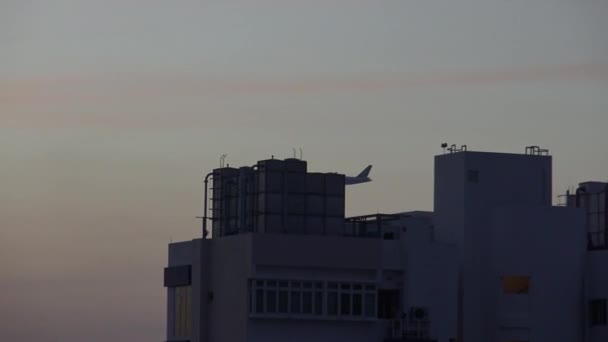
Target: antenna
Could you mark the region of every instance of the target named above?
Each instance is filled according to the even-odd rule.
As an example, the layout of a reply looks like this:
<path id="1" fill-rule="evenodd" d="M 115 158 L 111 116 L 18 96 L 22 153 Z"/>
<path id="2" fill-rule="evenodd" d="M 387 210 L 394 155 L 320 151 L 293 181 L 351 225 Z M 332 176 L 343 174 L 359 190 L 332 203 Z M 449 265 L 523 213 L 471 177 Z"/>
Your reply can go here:
<path id="1" fill-rule="evenodd" d="M 225 164 L 224 165 L 225 161 L 225 160 L 227 156 L 227 154 L 223 154 L 220 158 L 220 168 L 223 168 Z"/>
<path id="2" fill-rule="evenodd" d="M 297 158 L 296 155 L 296 149 L 294 146 L 293 151 L 293 158 L 296 159 Z"/>
<path id="3" fill-rule="evenodd" d="M 303 158 L 303 155 L 302 148 L 299 148 L 300 154 L 300 160 L 304 159 Z"/>

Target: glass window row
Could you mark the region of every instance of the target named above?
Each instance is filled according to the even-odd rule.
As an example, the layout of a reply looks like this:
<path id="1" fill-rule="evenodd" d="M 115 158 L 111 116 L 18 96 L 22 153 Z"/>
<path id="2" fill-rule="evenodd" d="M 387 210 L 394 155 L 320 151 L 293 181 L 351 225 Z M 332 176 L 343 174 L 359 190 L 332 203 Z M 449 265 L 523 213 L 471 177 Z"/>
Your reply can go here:
<path id="1" fill-rule="evenodd" d="M 256 315 L 275 316 L 299 316 L 304 318 L 308 316 L 319 316 L 329 318 L 343 318 L 368 319 L 376 317 L 377 297 L 375 284 L 366 283 L 311 281 L 265 280 L 251 280 L 250 287 L 250 312 Z"/>

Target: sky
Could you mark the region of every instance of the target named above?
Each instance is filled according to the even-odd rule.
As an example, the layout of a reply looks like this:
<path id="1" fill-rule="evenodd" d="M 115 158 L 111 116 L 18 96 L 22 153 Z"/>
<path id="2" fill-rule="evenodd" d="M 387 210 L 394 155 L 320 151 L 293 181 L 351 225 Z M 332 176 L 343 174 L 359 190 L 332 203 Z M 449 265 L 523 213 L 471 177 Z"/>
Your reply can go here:
<path id="1" fill-rule="evenodd" d="M 306 1 L 284 0 L 165 1 L 157 0 L 0 0 L 0 215 L 0 341 L 161 341 L 165 332 L 165 292 L 161 281 L 169 242 L 199 237 L 203 178 L 226 153 L 229 165 L 250 165 L 259 159 L 291 157 L 293 148 L 301 148 L 311 170 L 356 174 L 371 163 L 373 182 L 347 189 L 347 214 L 433 209 L 433 156 L 441 153 L 440 143 L 467 145 L 470 150 L 523 153 L 526 145 L 541 145 L 553 154 L 555 196 L 585 180 L 608 180 L 608 20 L 608 2 L 601 0 L 312 0 Z"/>

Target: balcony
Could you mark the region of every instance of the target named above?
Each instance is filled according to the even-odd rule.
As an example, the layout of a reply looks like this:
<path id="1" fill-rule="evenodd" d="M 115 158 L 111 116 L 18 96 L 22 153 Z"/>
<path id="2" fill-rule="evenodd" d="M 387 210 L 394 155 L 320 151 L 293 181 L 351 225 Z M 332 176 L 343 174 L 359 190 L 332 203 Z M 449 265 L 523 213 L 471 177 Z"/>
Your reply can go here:
<path id="1" fill-rule="evenodd" d="M 413 319 L 411 317 L 407 319 L 393 319 L 387 321 L 386 336 L 383 342 L 436 342 L 436 340 L 430 338 L 430 322 L 427 318 L 419 319 Z"/>

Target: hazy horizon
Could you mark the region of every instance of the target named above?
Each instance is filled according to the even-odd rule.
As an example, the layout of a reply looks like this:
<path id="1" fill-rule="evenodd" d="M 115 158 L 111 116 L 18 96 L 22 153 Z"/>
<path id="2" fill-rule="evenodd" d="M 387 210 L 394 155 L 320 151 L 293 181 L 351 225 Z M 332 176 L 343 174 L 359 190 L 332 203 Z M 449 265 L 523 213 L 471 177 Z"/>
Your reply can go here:
<path id="1" fill-rule="evenodd" d="M 92 1 L 60 0 L 51 2 L 6 0 L 0 3 L 0 148 L 3 188 L 0 197 L 0 287 L 0 341 L 162 341 L 165 333 L 165 290 L 161 283 L 168 242 L 199 237 L 203 175 L 219 165 L 219 157 L 227 152 L 230 165 L 249 165 L 260 159 L 291 157 L 293 148 L 302 148 L 310 169 L 354 174 L 373 163 L 372 182 L 347 189 L 347 215 L 433 209 L 433 156 L 441 153 L 440 143 L 467 144 L 470 150 L 523 153 L 526 145 L 547 147 L 554 159 L 554 196 L 585 180 L 608 180 L 607 128 L 608 124 L 608 2 L 597 0 L 484 1 L 480 0 L 379 1 L 337 0 L 303 2 L 267 0 L 245 1 Z"/>

